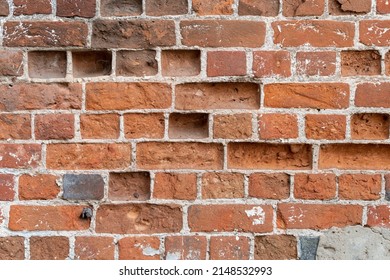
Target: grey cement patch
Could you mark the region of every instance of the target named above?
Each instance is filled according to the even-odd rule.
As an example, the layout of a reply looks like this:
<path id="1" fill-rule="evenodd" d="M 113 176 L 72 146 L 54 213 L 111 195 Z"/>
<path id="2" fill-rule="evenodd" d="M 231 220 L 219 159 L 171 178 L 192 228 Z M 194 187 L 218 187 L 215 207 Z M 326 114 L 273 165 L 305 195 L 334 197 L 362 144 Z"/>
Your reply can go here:
<path id="1" fill-rule="evenodd" d="M 299 236 L 300 246 L 300 259 L 303 260 L 315 260 L 316 258 L 316 254 L 319 242 L 319 237 L 314 236 L 314 237 L 305 236 L 301 236 L 300 238 Z"/>
<path id="2" fill-rule="evenodd" d="M 367 228 L 359 226 L 353 226 L 340 229 L 338 228 L 333 228 L 320 237 L 316 258 L 319 260 L 386 260 L 390 259 L 390 230 L 375 228 Z"/>

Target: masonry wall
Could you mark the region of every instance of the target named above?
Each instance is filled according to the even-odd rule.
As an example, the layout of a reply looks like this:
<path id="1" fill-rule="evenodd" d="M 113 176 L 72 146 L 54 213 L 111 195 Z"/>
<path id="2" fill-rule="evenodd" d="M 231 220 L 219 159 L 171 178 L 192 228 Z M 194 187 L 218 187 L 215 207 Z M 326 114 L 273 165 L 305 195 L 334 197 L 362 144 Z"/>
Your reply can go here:
<path id="1" fill-rule="evenodd" d="M 386 0 L 257 0 L 97 0 L 0 0 L 1 45 L 0 63 L 0 259 L 314 259 L 319 235 L 333 227 L 342 228 L 353 225 L 390 228 L 390 146 L 389 133 L 390 81 L 390 3 Z"/>

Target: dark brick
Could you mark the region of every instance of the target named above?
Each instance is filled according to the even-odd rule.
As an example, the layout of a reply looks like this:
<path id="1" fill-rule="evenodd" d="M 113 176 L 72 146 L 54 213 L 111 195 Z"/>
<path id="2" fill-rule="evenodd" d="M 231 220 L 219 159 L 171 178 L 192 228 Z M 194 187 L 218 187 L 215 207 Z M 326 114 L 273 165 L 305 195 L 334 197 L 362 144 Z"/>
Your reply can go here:
<path id="1" fill-rule="evenodd" d="M 73 17 L 77 16 L 80 17 L 91 18 L 95 16 L 96 10 L 96 0 L 57 0 L 57 16 L 69 17 Z"/>
<path id="2" fill-rule="evenodd" d="M 117 52 L 116 71 L 117 76 L 149 76 L 156 75 L 158 70 L 158 65 L 157 61 L 155 57 L 157 53 L 153 50 L 142 50 L 138 51 L 121 51 Z"/>
<path id="3" fill-rule="evenodd" d="M 95 174 L 65 174 L 63 178 L 63 198 L 71 200 L 99 200 L 103 198 L 104 194 L 104 182 L 103 178 L 99 175 Z"/>
<path id="4" fill-rule="evenodd" d="M 319 241 L 319 237 L 313 237 L 301 236 L 299 237 L 300 245 L 300 259 L 303 260 L 315 260 Z"/>
<path id="5" fill-rule="evenodd" d="M 30 238 L 30 259 L 35 260 L 63 260 L 67 258 L 69 254 L 69 241 L 67 237 L 58 236 L 44 237 L 34 236 Z"/>
<path id="6" fill-rule="evenodd" d="M 146 9 L 146 14 L 149 15 L 155 16 L 172 15 L 176 15 L 187 14 L 188 12 L 188 4 L 187 0 L 147 0 L 145 5 Z"/>
<path id="7" fill-rule="evenodd" d="M 82 52 L 76 52 L 72 53 L 73 67 L 73 76 L 78 78 L 81 77 L 87 77 L 106 76 L 111 74 L 112 62 L 112 53 L 109 51 L 84 51 Z"/>
<path id="8" fill-rule="evenodd" d="M 0 260 L 23 260 L 24 258 L 24 238 L 22 237 L 1 237 L 0 240 Z"/>
<path id="9" fill-rule="evenodd" d="M 0 71 L 0 75 L 3 76 L 19 76 L 23 75 L 23 54 L 21 51 L 1 50 L 0 53 L 0 64 L 1 66 Z"/>
<path id="10" fill-rule="evenodd" d="M 7 1 L 8 0 L 0 0 L 0 16 L 7 16 L 9 13 L 9 5 Z"/>
<path id="11" fill-rule="evenodd" d="M 67 57 L 65 51 L 34 51 L 28 53 L 28 62 L 29 76 L 32 78 L 63 78 L 66 76 L 67 64 Z"/>
<path id="12" fill-rule="evenodd" d="M 104 16 L 133 16 L 140 15 L 142 12 L 142 0 L 101 0 L 101 15 Z"/>

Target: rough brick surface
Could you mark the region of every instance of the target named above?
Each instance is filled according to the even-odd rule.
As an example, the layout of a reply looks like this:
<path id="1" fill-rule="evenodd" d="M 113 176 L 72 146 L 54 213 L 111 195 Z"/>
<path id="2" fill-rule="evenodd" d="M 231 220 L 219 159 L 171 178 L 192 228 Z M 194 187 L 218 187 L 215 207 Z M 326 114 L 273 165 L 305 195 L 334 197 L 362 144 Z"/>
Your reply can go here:
<path id="1" fill-rule="evenodd" d="M 306 1 L 296 0 L 284 0 L 283 3 L 283 15 L 287 17 L 302 16 L 321 16 L 324 12 L 324 7 L 325 1 L 323 0 L 310 0 Z"/>
<path id="2" fill-rule="evenodd" d="M 9 114 L 2 114 L 0 117 L 0 139 L 31 139 L 31 119 L 30 115 L 23 115 L 17 114 L 19 115 Z"/>
<path id="3" fill-rule="evenodd" d="M 21 76 L 23 73 L 23 53 L 19 51 L 1 50 L 0 53 L 0 62 L 2 66 L 0 70 L 0 75 L 3 76 Z"/>
<path id="4" fill-rule="evenodd" d="M 123 238 L 118 242 L 119 248 L 119 260 L 159 260 L 160 258 L 159 245 L 160 247 L 160 241 L 158 237 L 126 237 L 128 238 Z"/>
<path id="5" fill-rule="evenodd" d="M 370 75 L 377 75 L 381 74 L 381 54 L 377 51 L 342 51 L 341 54 L 341 72 L 342 76 Z"/>
<path id="6" fill-rule="evenodd" d="M 267 16 L 269 17 L 278 15 L 279 9 L 279 1 L 277 0 L 261 0 L 257 1 L 247 0 L 240 0 L 239 3 L 239 10 L 238 8 L 239 15 L 248 15 Z"/>
<path id="7" fill-rule="evenodd" d="M 317 76 L 315 75 L 322 76 L 331 76 L 335 74 L 336 68 L 336 52 L 298 52 L 296 55 L 296 70 L 298 75 Z"/>
<path id="8" fill-rule="evenodd" d="M 30 238 L 30 259 L 35 260 L 63 260 L 69 257 L 69 239 L 66 237 L 55 236 L 51 237 L 43 237 L 35 236 Z"/>
<path id="9" fill-rule="evenodd" d="M 142 12 L 142 0 L 101 0 L 101 15 L 105 17 L 108 16 L 133 16 L 140 15 Z"/>
<path id="10" fill-rule="evenodd" d="M 11 201 L 13 200 L 15 195 L 14 186 L 14 176 L 9 174 L 0 174 L 0 201 Z"/>
<path id="11" fill-rule="evenodd" d="M 257 51 L 253 53 L 253 72 L 256 77 L 267 77 L 274 76 L 287 77 L 291 76 L 291 62 L 290 53 L 286 51 Z"/>
<path id="12" fill-rule="evenodd" d="M 227 115 L 214 115 L 214 138 L 235 139 L 246 139 L 251 137 L 252 133 L 252 114 L 231 114 Z"/>
<path id="13" fill-rule="evenodd" d="M 113 238 L 109 237 L 95 237 L 83 236 L 79 236 L 75 238 L 75 259 L 84 260 L 113 260 L 114 258 L 115 244 L 114 246 Z"/>
<path id="14" fill-rule="evenodd" d="M 207 173 L 202 176 L 202 198 L 206 199 L 229 198 L 239 198 L 244 196 L 244 175 L 237 173 Z"/>
<path id="15" fill-rule="evenodd" d="M 47 51 L 43 52 L 39 51 L 28 52 L 29 65 L 28 63 L 29 75 L 32 78 L 65 78 L 67 70 L 67 61 L 66 52 L 60 51 Z"/>
<path id="16" fill-rule="evenodd" d="M 341 115 L 313 115 L 309 114 L 311 115 L 306 115 L 306 125 L 305 129 L 306 137 L 312 139 L 328 139 L 332 140 L 339 139 L 344 139 L 346 131 L 346 120 L 345 116 Z"/>
<path id="17" fill-rule="evenodd" d="M 48 140 L 51 139 L 70 139 L 74 137 L 74 115 L 64 114 L 49 114 L 45 115 L 40 115 L 36 116 L 35 121 L 35 135 L 36 139 Z"/>
<path id="18" fill-rule="evenodd" d="M 0 260 L 23 260 L 24 258 L 25 253 L 24 244 L 24 238 L 22 237 L 1 237 L 0 240 Z"/>
<path id="19" fill-rule="evenodd" d="M 60 191 L 60 189 L 56 182 L 58 176 L 47 174 L 38 174 L 34 175 L 24 174 L 19 177 L 19 182 L 18 191 L 20 200 L 47 200 L 56 198 Z"/>
<path id="20" fill-rule="evenodd" d="M 108 195 L 111 200 L 123 201 L 138 200 L 148 200 L 150 197 L 150 177 L 149 173 L 145 172 L 130 172 L 128 173 L 111 173 L 109 177 L 109 193 Z"/>
<path id="21" fill-rule="evenodd" d="M 91 18 L 95 16 L 96 10 L 96 0 L 57 0 L 57 6 L 56 8 L 57 12 L 57 16 L 68 17 L 80 17 Z"/>
<path id="22" fill-rule="evenodd" d="M 289 197 L 290 191 L 290 176 L 286 174 L 280 173 L 268 174 L 254 173 L 249 176 L 249 196 L 258 198 L 267 199 L 285 199 Z"/>
<path id="23" fill-rule="evenodd" d="M 336 176 L 333 174 L 305 174 L 299 173 L 294 176 L 294 197 L 300 199 L 312 199 L 329 200 L 335 198 L 336 194 Z"/>
<path id="24" fill-rule="evenodd" d="M 366 200 L 375 200 L 380 198 L 381 186 L 381 175 L 357 174 L 344 174 L 339 177 L 339 196 L 341 199 Z"/>
<path id="25" fill-rule="evenodd" d="M 158 64 L 155 58 L 156 56 L 156 52 L 152 50 L 143 50 L 139 51 L 123 51 L 117 52 L 116 61 L 116 74 L 119 76 L 152 76 L 157 74 L 158 70 Z"/>
<path id="26" fill-rule="evenodd" d="M 259 116 L 259 133 L 261 139 L 269 139 L 290 138 L 298 138 L 298 127 L 297 116 L 290 114 L 263 114 Z"/>
<path id="27" fill-rule="evenodd" d="M 255 239 L 255 259 L 260 260 L 282 260 L 297 259 L 297 251 L 296 247 L 297 241 L 295 236 L 289 235 L 270 235 L 268 236 L 257 236 Z"/>
<path id="28" fill-rule="evenodd" d="M 389 139 L 389 128 L 390 126 L 389 115 L 385 114 L 377 114 L 364 113 L 360 114 L 354 114 L 351 119 L 351 135 L 353 139 Z"/>
<path id="29" fill-rule="evenodd" d="M 206 252 L 207 242 L 206 237 L 188 236 L 174 236 L 165 238 L 165 260 L 202 260 L 206 259 Z"/>
<path id="30" fill-rule="evenodd" d="M 168 199 L 193 200 L 197 197 L 197 181 L 196 174 L 180 173 L 157 173 L 155 176 L 153 198 Z"/>
<path id="31" fill-rule="evenodd" d="M 14 6 L 14 15 L 24 15 L 45 14 L 50 14 L 52 11 L 51 1 L 49 0 L 37 0 L 33 1 L 27 0 L 13 0 Z"/>
<path id="32" fill-rule="evenodd" d="M 210 238 L 210 259 L 215 260 L 244 260 L 249 259 L 249 241 L 247 237 L 237 237 L 214 236 Z"/>

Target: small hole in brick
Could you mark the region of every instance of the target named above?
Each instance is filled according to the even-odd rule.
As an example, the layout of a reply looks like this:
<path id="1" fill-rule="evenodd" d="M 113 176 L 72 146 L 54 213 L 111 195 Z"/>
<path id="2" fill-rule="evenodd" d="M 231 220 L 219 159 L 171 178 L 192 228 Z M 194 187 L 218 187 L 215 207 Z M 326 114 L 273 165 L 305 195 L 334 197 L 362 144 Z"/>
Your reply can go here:
<path id="1" fill-rule="evenodd" d="M 172 113 L 169 118 L 169 137 L 177 139 L 188 138 L 196 138 L 194 139 L 207 138 L 208 136 L 208 114 L 200 113 L 180 114 L 182 113 Z"/>
<path id="2" fill-rule="evenodd" d="M 63 78 L 66 76 L 67 62 L 66 52 L 60 51 L 35 51 L 28 53 L 28 62 L 29 76 L 32 78 Z"/>
<path id="3" fill-rule="evenodd" d="M 89 51 L 85 52 L 76 52 L 72 53 L 73 65 L 73 73 L 74 77 L 78 78 L 85 77 L 89 77 L 106 76 L 111 74 L 112 62 L 112 53 L 107 51 Z"/>
<path id="4" fill-rule="evenodd" d="M 91 208 L 86 207 L 85 209 L 84 207 L 80 216 L 81 219 L 91 219 L 93 215 L 93 212 Z"/>
<path id="5" fill-rule="evenodd" d="M 167 50 L 163 51 L 161 55 L 162 71 L 163 76 L 197 76 L 200 72 L 200 50 Z"/>
<path id="6" fill-rule="evenodd" d="M 150 197 L 150 174 L 147 172 L 126 172 L 122 173 L 110 173 L 109 180 L 109 191 L 108 195 L 111 200 L 121 201 L 142 200 L 148 200 Z"/>

